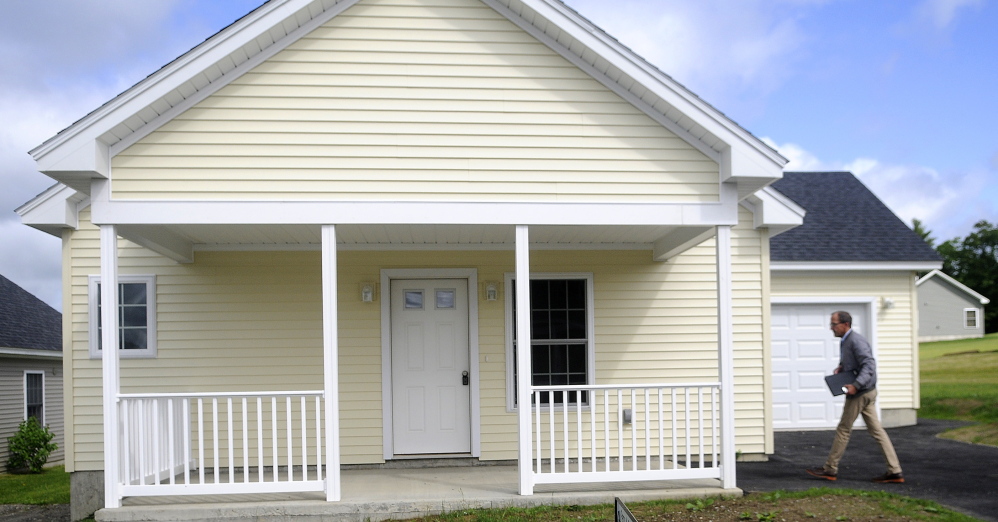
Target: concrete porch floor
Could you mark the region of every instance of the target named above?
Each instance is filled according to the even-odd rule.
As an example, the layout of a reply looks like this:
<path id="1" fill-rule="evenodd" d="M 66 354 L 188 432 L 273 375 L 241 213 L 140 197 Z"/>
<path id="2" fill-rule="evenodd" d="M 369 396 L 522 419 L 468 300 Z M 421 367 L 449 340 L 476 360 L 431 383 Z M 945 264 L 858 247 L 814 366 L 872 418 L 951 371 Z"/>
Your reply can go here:
<path id="1" fill-rule="evenodd" d="M 533 496 L 522 496 L 517 493 L 517 472 L 515 466 L 498 465 L 395 469 L 354 469 L 341 471 L 342 501 L 326 502 L 324 493 L 146 497 L 125 498 L 123 508 L 97 511 L 96 521 L 184 521 L 205 520 L 232 522 L 252 521 L 259 522 L 298 520 L 357 522 L 409 518 L 475 508 L 528 507 L 543 505 L 588 505 L 612 503 L 615 496 L 627 502 L 674 498 L 690 498 L 723 495 L 741 497 L 741 489 L 723 489 L 717 479 L 536 486 Z"/>

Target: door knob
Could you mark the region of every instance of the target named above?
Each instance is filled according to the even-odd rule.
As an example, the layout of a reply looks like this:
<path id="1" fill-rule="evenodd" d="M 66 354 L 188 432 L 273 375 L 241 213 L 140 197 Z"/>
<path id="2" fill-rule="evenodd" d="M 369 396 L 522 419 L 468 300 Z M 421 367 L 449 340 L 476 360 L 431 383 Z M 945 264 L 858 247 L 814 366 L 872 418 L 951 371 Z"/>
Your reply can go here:
<path id="1" fill-rule="evenodd" d="M 467 386 L 468 384 L 469 386 L 469 375 L 468 371 L 463 371 L 462 374 L 462 384 Z"/>

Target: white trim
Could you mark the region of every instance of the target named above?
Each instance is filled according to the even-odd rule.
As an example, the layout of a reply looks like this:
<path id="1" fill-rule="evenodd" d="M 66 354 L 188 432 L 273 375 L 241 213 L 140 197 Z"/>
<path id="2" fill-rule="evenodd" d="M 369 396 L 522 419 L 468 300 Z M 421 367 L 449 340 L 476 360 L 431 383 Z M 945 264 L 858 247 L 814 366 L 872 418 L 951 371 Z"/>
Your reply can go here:
<path id="1" fill-rule="evenodd" d="M 0 356 L 11 356 L 31 358 L 42 358 L 46 359 L 55 358 L 61 359 L 64 354 L 60 351 L 43 350 L 33 349 L 10 348 L 0 348 Z"/>
<path id="2" fill-rule="evenodd" d="M 336 230 L 334 225 L 323 225 L 321 233 L 322 237 L 322 288 L 323 332 L 323 393 L 324 399 L 326 463 L 325 493 L 327 501 L 339 501 L 341 497 L 339 406 L 338 311 L 337 293 L 338 289 L 337 265 Z"/>
<path id="3" fill-rule="evenodd" d="M 478 302 L 478 273 L 476 268 L 435 268 L 433 269 L 381 269 L 379 297 L 381 304 L 382 376 L 383 437 L 383 456 L 385 460 L 395 459 L 393 443 L 392 377 L 391 316 L 391 281 L 397 279 L 466 279 L 468 284 L 469 356 L 471 419 L 471 457 L 481 457 L 481 421 L 479 347 Z"/>
<path id="4" fill-rule="evenodd" d="M 963 308 L 963 323 L 964 329 L 971 329 L 976 330 L 980 329 L 981 317 L 982 313 L 982 309 L 976 308 Z M 968 312 L 974 312 L 974 326 L 968 326 Z"/>
<path id="5" fill-rule="evenodd" d="M 530 264 L 529 227 L 525 225 L 516 225 L 515 269 L 517 285 L 516 289 L 517 301 L 517 338 L 522 339 L 531 339 L 530 287 Z M 530 408 L 522 407 L 517 410 L 517 448 L 518 492 L 522 495 L 532 495 L 536 476 L 532 468 L 531 460 L 533 455 L 532 444 Z M 518 404 L 530 404 L 531 388 L 531 357 L 521 352 L 517 358 L 518 392 Z M 518 346 L 522 348 L 523 342 Z"/>
<path id="6" fill-rule="evenodd" d="M 595 328 L 594 274 L 590 272 L 530 272 L 530 280 L 565 279 L 582 279 L 586 280 L 587 332 L 587 385 L 595 385 L 596 379 Z M 504 297 L 506 380 L 506 413 L 514 413 L 519 410 L 514 395 L 514 379 L 517 374 L 513 364 L 514 357 L 513 350 L 513 312 L 514 304 L 512 300 L 513 292 L 506 292 Z M 516 273 L 508 272 L 504 276 L 504 288 L 509 289 L 513 288 Z"/>
<path id="7" fill-rule="evenodd" d="M 27 399 L 28 385 L 27 380 L 29 375 L 41 375 L 42 381 L 41 385 L 42 391 L 42 403 L 40 424 L 45 427 L 48 418 L 47 413 L 46 386 L 44 370 L 24 370 L 23 375 L 23 391 L 22 396 L 24 404 L 22 420 L 28 420 L 28 403 Z"/>
<path id="8" fill-rule="evenodd" d="M 719 203 L 602 203 L 446 201 L 214 201 L 110 200 L 109 191 L 95 184 L 92 194 L 92 219 L 95 224 L 113 223 L 124 225 L 190 224 L 324 224 L 333 221 L 341 225 L 356 224 L 492 224 L 513 226 L 515 219 L 534 225 L 630 225 L 708 226 L 737 224 L 737 194 L 733 188 L 723 184 Z"/>
<path id="9" fill-rule="evenodd" d="M 990 303 L 990 299 L 982 295 L 970 288 L 938 269 L 935 269 L 930 272 L 916 281 L 916 287 L 921 285 L 924 282 L 936 276 L 941 277 L 944 281 L 948 283 L 978 300 L 982 305 L 986 305 Z"/>
<path id="10" fill-rule="evenodd" d="M 936 269 L 941 267 L 941 261 L 855 261 L 771 261 L 771 271 L 919 271 Z"/>
<path id="11" fill-rule="evenodd" d="M 138 350 L 124 350 L 120 355 L 123 359 L 140 358 L 157 358 L 157 313 L 156 304 L 157 298 L 156 275 L 119 275 L 117 284 L 128 283 L 145 283 L 147 299 L 146 307 L 147 315 L 147 348 Z M 98 347 L 98 341 L 97 286 L 100 282 L 101 276 L 91 274 L 88 278 L 89 358 L 94 359 L 102 359 L 101 351 Z"/>

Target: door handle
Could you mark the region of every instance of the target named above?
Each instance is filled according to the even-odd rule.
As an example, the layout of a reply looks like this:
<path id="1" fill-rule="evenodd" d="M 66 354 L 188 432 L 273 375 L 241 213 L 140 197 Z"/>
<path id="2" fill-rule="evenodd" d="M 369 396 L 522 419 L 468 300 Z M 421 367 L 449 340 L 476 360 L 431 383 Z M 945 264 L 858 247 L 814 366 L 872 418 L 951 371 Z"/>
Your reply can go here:
<path id="1" fill-rule="evenodd" d="M 462 374 L 462 384 L 466 386 L 469 385 L 469 375 L 468 371 L 463 371 Z"/>

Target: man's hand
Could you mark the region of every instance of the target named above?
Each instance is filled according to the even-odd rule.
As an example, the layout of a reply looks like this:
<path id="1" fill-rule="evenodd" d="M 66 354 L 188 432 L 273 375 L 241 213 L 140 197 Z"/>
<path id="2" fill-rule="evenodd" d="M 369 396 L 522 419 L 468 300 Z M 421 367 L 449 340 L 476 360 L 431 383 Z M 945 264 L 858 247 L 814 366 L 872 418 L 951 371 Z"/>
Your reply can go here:
<path id="1" fill-rule="evenodd" d="M 841 372 L 842 370 L 842 366 L 838 366 L 833 370 L 833 374 L 837 374 Z"/>
<path id="2" fill-rule="evenodd" d="M 849 395 L 854 395 L 857 393 L 857 389 L 854 385 L 850 384 L 848 384 L 843 387 L 848 391 L 845 392 Z"/>

